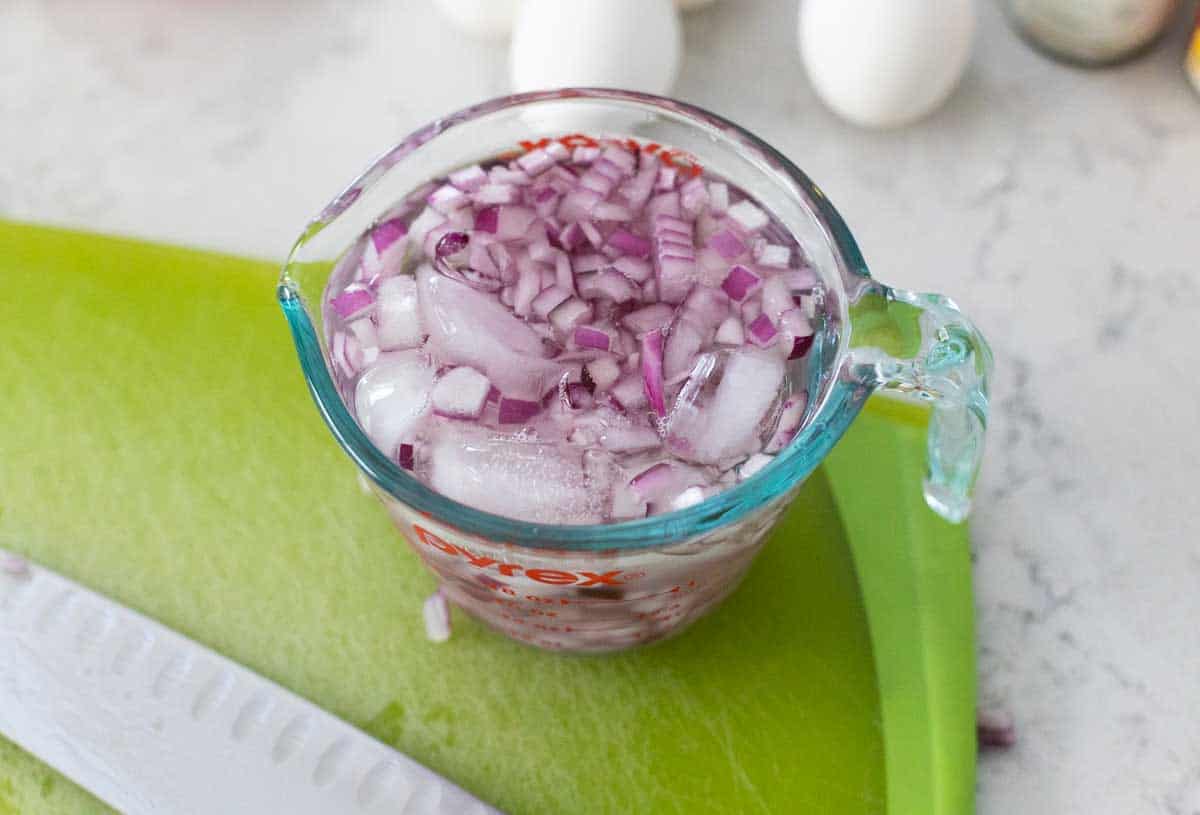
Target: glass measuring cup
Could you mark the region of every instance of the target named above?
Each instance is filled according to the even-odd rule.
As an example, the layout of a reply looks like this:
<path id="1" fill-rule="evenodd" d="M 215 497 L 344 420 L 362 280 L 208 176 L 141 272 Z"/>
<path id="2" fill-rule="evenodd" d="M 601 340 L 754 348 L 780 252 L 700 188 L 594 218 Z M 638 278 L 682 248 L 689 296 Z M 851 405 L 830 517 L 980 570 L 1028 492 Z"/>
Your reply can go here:
<path id="1" fill-rule="evenodd" d="M 675 100 L 616 90 L 574 89 L 514 95 L 482 103 L 431 123 L 392 148 L 308 224 L 286 263 L 278 290 L 309 389 L 334 436 L 369 479 L 397 526 L 455 604 L 502 633 L 540 647 L 586 652 L 617 650 L 672 635 L 711 609 L 735 588 L 782 511 L 850 424 L 869 395 L 880 388 L 914 395 L 932 402 L 925 495 L 932 509 L 952 521 L 962 521 L 982 453 L 991 354 L 979 333 L 947 298 L 890 288 L 871 279 L 859 249 L 840 216 L 816 186 L 788 160 L 760 139 L 718 116 Z M 571 148 L 613 138 L 677 167 L 700 167 L 747 191 L 799 239 L 820 282 L 821 299 L 809 369 L 807 414 L 803 428 L 771 464 L 741 483 L 694 506 L 668 514 L 607 525 L 536 525 L 479 511 L 434 493 L 373 445 L 354 420 L 335 384 L 318 307 L 330 277 L 346 273 L 346 250 L 385 210 L 435 177 L 492 156 L 535 149 L 554 138 Z"/>

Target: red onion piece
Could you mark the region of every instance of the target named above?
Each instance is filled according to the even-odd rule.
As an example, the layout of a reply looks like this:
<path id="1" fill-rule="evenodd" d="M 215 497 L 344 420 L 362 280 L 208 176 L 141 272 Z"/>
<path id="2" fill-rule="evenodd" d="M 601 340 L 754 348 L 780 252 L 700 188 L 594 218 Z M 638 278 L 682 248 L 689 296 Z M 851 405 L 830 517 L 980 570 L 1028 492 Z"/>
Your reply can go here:
<path id="1" fill-rule="evenodd" d="M 763 244 L 755 254 L 755 259 L 759 266 L 770 268 L 787 269 L 791 259 L 791 251 L 790 247 L 773 244 Z"/>
<path id="2" fill-rule="evenodd" d="M 575 345 L 581 348 L 591 348 L 606 351 L 610 349 L 612 339 L 608 333 L 590 326 L 581 326 L 574 328 L 573 339 Z"/>
<path id="3" fill-rule="evenodd" d="M 485 206 L 475 213 L 474 229 L 478 231 L 493 234 L 497 233 L 498 225 L 499 206 Z"/>
<path id="4" fill-rule="evenodd" d="M 778 330 L 768 316 L 764 312 L 747 326 L 747 335 L 752 342 L 762 348 L 767 348 L 774 344 L 778 337 Z"/>
<path id="5" fill-rule="evenodd" d="M 761 282 L 760 278 L 744 266 L 740 265 L 734 265 L 729 270 L 728 274 L 720 286 L 731 299 L 740 302 L 746 299 L 749 293 L 756 289 Z"/>
<path id="6" fill-rule="evenodd" d="M 722 229 L 708 238 L 707 245 L 715 250 L 726 260 L 736 259 L 746 251 L 746 246 L 738 236 L 730 229 Z"/>
<path id="7" fill-rule="evenodd" d="M 671 306 L 659 303 L 650 305 L 629 313 L 622 318 L 622 323 L 637 335 L 641 335 L 654 330 L 665 328 L 672 320 L 675 312 Z"/>
<path id="8" fill-rule="evenodd" d="M 727 212 L 729 206 L 728 187 L 724 182 L 710 182 L 708 185 L 708 191 L 710 208 L 714 213 L 721 214 Z"/>
<path id="9" fill-rule="evenodd" d="M 569 298 L 550 312 L 548 320 L 562 336 L 569 336 L 577 326 L 588 322 L 593 318 L 593 309 L 588 303 L 577 298 Z"/>
<path id="10" fill-rule="evenodd" d="M 663 372 L 667 382 L 672 383 L 679 381 L 681 377 L 686 376 L 693 366 L 696 357 L 704 343 L 704 335 L 700 328 L 689 319 L 681 318 L 674 322 L 666 341 Z"/>
<path id="11" fill-rule="evenodd" d="M 650 240 L 634 234 L 624 227 L 619 227 L 609 236 L 607 245 L 614 247 L 623 255 L 632 256 L 640 258 L 648 258 L 652 248 Z"/>
<path id="12" fill-rule="evenodd" d="M 638 283 L 644 283 L 650 279 L 654 273 L 652 265 L 646 260 L 626 255 L 612 261 L 612 267 L 632 281 Z"/>
<path id="13" fill-rule="evenodd" d="M 472 200 L 479 205 L 502 205 L 515 204 L 521 200 L 520 189 L 512 184 L 487 183 L 472 194 Z"/>
<path id="14" fill-rule="evenodd" d="M 571 292 L 563 289 L 558 286 L 551 286 L 541 291 L 531 302 L 531 311 L 543 320 L 546 320 L 554 309 L 572 296 Z"/>
<path id="15" fill-rule="evenodd" d="M 426 635 L 431 642 L 440 643 L 446 642 L 450 638 L 452 631 L 449 606 L 444 596 L 439 589 L 424 602 L 422 612 Z"/>
<path id="16" fill-rule="evenodd" d="M 601 299 L 611 300 L 616 303 L 624 303 L 634 299 L 637 294 L 637 287 L 619 272 L 610 267 L 577 275 L 576 282 L 580 296 L 590 300 Z"/>
<path id="17" fill-rule="evenodd" d="M 462 251 L 467 248 L 470 239 L 468 234 L 464 232 L 454 231 L 447 231 L 437 240 L 434 255 L 437 259 L 445 259 Z"/>
<path id="18" fill-rule="evenodd" d="M 477 163 L 453 172 L 448 177 L 451 184 L 466 192 L 475 192 L 487 182 L 487 174 Z"/>
<path id="19" fill-rule="evenodd" d="M 641 339 L 641 361 L 643 384 L 647 399 L 654 412 L 660 417 L 664 417 L 666 413 L 663 378 L 664 374 L 664 364 L 663 360 L 664 348 L 663 338 L 661 329 L 656 329 L 643 335 Z"/>
<path id="20" fill-rule="evenodd" d="M 408 230 L 401 218 L 392 218 L 375 226 L 371 233 L 371 242 L 376 252 L 381 255 L 389 249 L 396 242 L 407 235 Z"/>
<path id="21" fill-rule="evenodd" d="M 415 452 L 414 445 L 410 443 L 402 443 L 398 446 L 397 461 L 400 467 L 406 470 L 411 471 L 415 469 Z"/>
<path id="22" fill-rule="evenodd" d="M 343 292 L 330 300 L 330 304 L 334 311 L 341 319 L 346 320 L 364 313 L 375 303 L 375 295 L 367 288 L 353 288 L 347 287 Z"/>
<path id="23" fill-rule="evenodd" d="M 612 387 L 620 377 L 621 372 L 619 364 L 611 357 L 600 357 L 588 362 L 585 367 L 588 376 L 598 390 L 605 391 Z"/>
<path id="24" fill-rule="evenodd" d="M 547 151 L 540 149 L 535 149 L 519 157 L 516 162 L 520 169 L 530 177 L 535 177 L 548 170 L 555 165 L 556 161 Z"/>
<path id="25" fill-rule="evenodd" d="M 743 200 L 727 208 L 727 215 L 736 222 L 745 230 L 751 232 L 760 230 L 768 224 L 769 218 L 763 211 L 748 200 Z"/>
<path id="26" fill-rule="evenodd" d="M 731 346 L 739 346 L 743 344 L 745 340 L 744 328 L 741 320 L 736 315 L 729 315 L 719 326 L 716 332 L 714 340 L 717 344 Z"/>
<path id="27" fill-rule="evenodd" d="M 510 398 L 502 395 L 499 405 L 499 424 L 512 424 L 523 423 L 540 412 L 541 406 L 539 402 Z"/>
<path id="28" fill-rule="evenodd" d="M 429 205 L 440 212 L 447 215 L 469 205 L 471 200 L 466 193 L 451 184 L 447 184 L 440 187 L 430 194 L 427 200 Z"/>

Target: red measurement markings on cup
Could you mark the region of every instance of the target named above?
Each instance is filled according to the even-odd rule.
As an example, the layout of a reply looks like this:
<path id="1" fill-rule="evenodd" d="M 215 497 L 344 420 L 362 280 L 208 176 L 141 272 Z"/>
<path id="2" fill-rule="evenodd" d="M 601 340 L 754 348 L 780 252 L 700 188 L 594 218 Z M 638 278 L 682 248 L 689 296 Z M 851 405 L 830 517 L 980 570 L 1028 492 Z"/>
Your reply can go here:
<path id="1" fill-rule="evenodd" d="M 644 144 L 631 138 L 592 137 L 584 134 L 574 133 L 553 139 L 546 137 L 535 140 L 523 140 L 518 143 L 521 149 L 526 152 L 546 147 L 554 140 L 568 149 L 579 147 L 600 147 L 608 144 L 617 145 L 635 152 L 641 152 L 656 155 L 664 166 L 676 168 L 691 178 L 699 177 L 703 171 L 703 167 L 694 156 L 687 152 L 676 148 L 665 148 L 660 144 L 652 142 Z"/>

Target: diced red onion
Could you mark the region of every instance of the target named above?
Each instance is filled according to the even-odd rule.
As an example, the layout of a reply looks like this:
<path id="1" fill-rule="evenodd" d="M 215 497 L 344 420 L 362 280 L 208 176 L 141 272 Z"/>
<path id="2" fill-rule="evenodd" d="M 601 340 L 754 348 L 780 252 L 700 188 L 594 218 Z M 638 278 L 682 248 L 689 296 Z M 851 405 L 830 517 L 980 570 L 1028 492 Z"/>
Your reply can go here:
<path id="1" fill-rule="evenodd" d="M 810 291 L 815 287 L 818 281 L 817 275 L 813 269 L 808 267 L 785 271 L 781 275 L 791 291 Z"/>
<path id="2" fill-rule="evenodd" d="M 536 219 L 536 213 L 527 207 L 515 206 L 500 206 L 498 210 L 495 235 L 498 240 L 511 240 L 525 234 Z"/>
<path id="3" fill-rule="evenodd" d="M 519 270 L 512 307 L 515 313 L 523 317 L 530 316 L 532 303 L 540 292 L 541 284 L 541 273 L 539 265 L 530 260 L 523 256 L 524 267 Z"/>
<path id="4" fill-rule="evenodd" d="M 589 408 L 593 405 L 594 401 L 592 394 L 583 383 L 575 382 L 565 384 L 564 394 L 568 407 L 575 410 L 585 409 Z"/>
<path id="5" fill-rule="evenodd" d="M 575 328 L 573 338 L 575 345 L 581 348 L 591 348 L 608 351 L 612 342 L 611 336 L 606 332 L 591 326 L 580 326 Z"/>
<path id="6" fill-rule="evenodd" d="M 743 344 L 745 340 L 745 335 L 742 321 L 735 315 L 731 315 L 722 321 L 716 332 L 714 340 L 717 344 L 731 346 L 739 346 Z"/>
<path id="7" fill-rule="evenodd" d="M 607 356 L 598 358 L 588 362 L 585 367 L 586 372 L 597 388 L 602 391 L 610 389 L 620 377 L 620 367 L 616 360 Z"/>
<path id="8" fill-rule="evenodd" d="M 751 342 L 762 348 L 770 347 L 778 339 L 778 331 L 776 327 L 767 315 L 763 313 L 747 326 L 747 333 Z"/>
<path id="9" fill-rule="evenodd" d="M 375 302 L 375 296 L 369 289 L 347 287 L 343 292 L 330 300 L 330 305 L 341 319 L 346 320 L 366 312 Z"/>
<path id="10" fill-rule="evenodd" d="M 607 202 L 603 202 L 596 205 L 592 212 L 592 217 L 601 221 L 612 221 L 625 222 L 629 221 L 634 217 L 632 212 L 627 206 Z"/>
<path id="11" fill-rule="evenodd" d="M 567 161 L 571 156 L 571 151 L 563 144 L 559 141 L 552 141 L 543 148 L 548 155 L 557 162 Z"/>
<path id="12" fill-rule="evenodd" d="M 516 162 L 522 171 L 531 177 L 535 177 L 548 170 L 556 163 L 555 159 L 546 151 L 542 149 L 535 149 L 519 157 Z"/>
<path id="13" fill-rule="evenodd" d="M 578 254 L 571 258 L 571 269 L 575 269 L 575 274 L 580 274 L 585 271 L 594 271 L 605 268 L 605 266 L 610 265 L 607 258 L 595 252 L 589 252 L 585 254 Z"/>
<path id="14" fill-rule="evenodd" d="M 657 191 L 669 191 L 675 188 L 677 172 L 675 167 L 662 166 L 659 170 L 654 189 Z"/>
<path id="15" fill-rule="evenodd" d="M 721 322 L 730 312 L 729 298 L 720 290 L 695 285 L 681 307 L 681 313 L 698 327 L 706 340 Z"/>
<path id="16" fill-rule="evenodd" d="M 467 194 L 452 184 L 447 184 L 440 187 L 430 194 L 428 202 L 433 208 L 447 215 L 470 204 L 470 200 Z"/>
<path id="17" fill-rule="evenodd" d="M 541 406 L 539 402 L 518 399 L 502 396 L 499 405 L 499 424 L 516 424 L 525 422 L 540 412 Z"/>
<path id="18" fill-rule="evenodd" d="M 591 221 L 582 221 L 577 224 L 585 237 L 594 249 L 600 249 L 604 243 L 604 237 Z"/>
<path id="19" fill-rule="evenodd" d="M 611 162 L 617 166 L 623 174 L 629 174 L 633 173 L 637 160 L 634 154 L 618 146 L 613 145 L 606 148 L 602 154 L 602 159 Z"/>
<path id="20" fill-rule="evenodd" d="M 763 211 L 748 200 L 743 200 L 727 208 L 727 215 L 748 231 L 758 231 L 767 225 L 769 218 Z"/>
<path id="21" fill-rule="evenodd" d="M 620 251 L 621 255 L 632 256 L 638 258 L 648 258 L 652 248 L 650 239 L 635 235 L 626 228 L 622 227 L 617 229 L 609 236 L 607 244 Z"/>
<path id="22" fill-rule="evenodd" d="M 677 218 L 681 216 L 679 197 L 678 192 L 668 192 L 657 195 L 650 199 L 645 206 L 644 213 L 652 222 L 658 215 L 665 215 Z"/>
<path id="23" fill-rule="evenodd" d="M 644 389 L 648 402 L 657 415 L 663 418 L 666 414 L 664 387 L 664 343 L 661 329 L 655 329 L 643 335 L 641 339 L 641 364 Z"/>
<path id="24" fill-rule="evenodd" d="M 586 187 L 580 186 L 565 194 L 559 206 L 558 217 L 564 220 L 580 221 L 589 218 L 593 208 L 604 198 L 602 194 Z"/>
<path id="25" fill-rule="evenodd" d="M 487 182 L 487 174 L 477 163 L 453 172 L 449 174 L 448 178 L 453 185 L 466 192 L 475 192 Z"/>
<path id="26" fill-rule="evenodd" d="M 651 279 L 653 272 L 653 267 L 648 260 L 627 255 L 613 260 L 612 267 L 629 279 L 637 283 L 644 283 Z"/>
<path id="27" fill-rule="evenodd" d="M 541 291 L 531 302 L 531 311 L 545 321 L 554 309 L 572 296 L 572 293 L 557 286 L 552 286 Z"/>
<path id="28" fill-rule="evenodd" d="M 707 245 L 715 250 L 726 260 L 732 260 L 743 254 L 746 250 L 746 246 L 732 230 L 722 229 L 711 236 L 708 240 Z"/>
<path id="29" fill-rule="evenodd" d="M 667 383 L 674 383 L 689 373 L 696 357 L 704 343 L 703 332 L 689 319 L 680 318 L 675 321 L 666 340 L 663 367 L 663 373 Z"/>
<path id="30" fill-rule="evenodd" d="M 710 182 L 708 186 L 709 204 L 712 211 L 719 214 L 727 212 L 729 207 L 728 186 L 722 182 Z"/>
<path id="31" fill-rule="evenodd" d="M 774 244 L 763 244 L 755 254 L 756 263 L 761 266 L 771 268 L 786 269 L 790 263 L 791 251 L 790 247 Z"/>
<path id="32" fill-rule="evenodd" d="M 579 294 L 586 299 L 606 299 L 618 303 L 624 303 L 633 299 L 637 294 L 636 286 L 623 275 L 614 269 L 610 267 L 577 275 L 576 282 Z"/>
<path id="33" fill-rule="evenodd" d="M 411 471 L 415 468 L 415 449 L 413 444 L 409 443 L 401 443 L 397 449 L 397 461 L 401 468 Z"/>
<path id="34" fill-rule="evenodd" d="M 528 174 L 518 169 L 501 165 L 495 165 L 489 172 L 489 177 L 490 181 L 496 184 L 504 184 L 518 186 L 525 186 L 531 183 L 531 179 Z"/>
<path id="35" fill-rule="evenodd" d="M 447 642 L 452 632 L 449 606 L 440 589 L 432 594 L 424 603 L 422 612 L 427 640 L 437 643 Z"/>
<path id="36" fill-rule="evenodd" d="M 435 384 L 431 394 L 431 400 L 434 413 L 445 417 L 465 419 L 474 419 L 479 417 L 483 410 L 491 385 L 487 377 L 470 367 L 463 366 L 452 369 L 441 376 Z"/>
<path id="37" fill-rule="evenodd" d="M 548 320 L 562 335 L 569 336 L 577 326 L 588 322 L 593 318 L 593 307 L 581 299 L 571 297 L 549 312 Z"/>
<path id="38" fill-rule="evenodd" d="M 516 301 L 516 285 L 510 285 L 504 287 L 500 290 L 499 299 L 505 305 L 511 308 L 513 307 Z"/>
<path id="39" fill-rule="evenodd" d="M 574 149 L 571 160 L 576 164 L 590 164 L 600 157 L 601 150 L 599 147 L 587 146 L 579 146 Z"/>
<path id="40" fill-rule="evenodd" d="M 464 232 L 452 231 L 447 231 L 438 239 L 435 250 L 434 255 L 437 259 L 443 259 L 456 254 L 467 248 L 470 239 L 468 234 Z"/>
<path id="41" fill-rule="evenodd" d="M 521 200 L 520 189 L 512 184 L 487 183 L 472 194 L 473 201 L 479 205 L 496 205 L 515 204 Z"/>
<path id="42" fill-rule="evenodd" d="M 371 242 L 377 254 L 381 255 L 391 248 L 394 243 L 407 235 L 408 229 L 401 218 L 393 218 L 376 225 L 371 232 Z"/>
<path id="43" fill-rule="evenodd" d="M 707 188 L 702 178 L 696 177 L 684 183 L 680 188 L 680 200 L 681 208 L 686 212 L 694 216 L 702 211 L 709 201 L 709 196 Z"/>
<path id="44" fill-rule="evenodd" d="M 662 329 L 668 325 L 674 316 L 674 309 L 669 305 L 658 303 L 649 305 L 625 315 L 622 319 L 622 323 L 639 336 L 653 330 Z"/>
<path id="45" fill-rule="evenodd" d="M 793 359 L 799 358 L 804 356 L 808 353 L 812 346 L 814 341 L 814 335 L 810 334 L 805 336 L 796 336 L 793 340 L 793 346 L 788 358 Z"/>
<path id="46" fill-rule="evenodd" d="M 581 227 L 579 222 L 572 222 L 560 231 L 558 237 L 560 245 L 568 252 L 572 251 L 582 244 L 586 237 Z"/>
<path id="47" fill-rule="evenodd" d="M 657 259 L 657 282 L 658 298 L 665 302 L 677 304 L 683 302 L 695 281 L 696 271 L 695 260 L 675 257 L 662 257 Z"/>
<path id="48" fill-rule="evenodd" d="M 789 287 L 783 278 L 777 275 L 767 276 L 763 283 L 761 303 L 763 312 L 773 319 L 777 319 L 786 311 L 791 310 L 795 306 Z"/>
<path id="49" fill-rule="evenodd" d="M 498 225 L 499 207 L 494 205 L 484 207 L 478 210 L 475 215 L 474 228 L 478 231 L 493 234 L 497 233 Z"/>
<path id="50" fill-rule="evenodd" d="M 730 269 L 728 274 L 721 285 L 722 290 L 733 300 L 740 302 L 744 300 L 750 292 L 757 288 L 761 281 L 759 277 L 744 266 L 740 265 L 734 265 Z"/>

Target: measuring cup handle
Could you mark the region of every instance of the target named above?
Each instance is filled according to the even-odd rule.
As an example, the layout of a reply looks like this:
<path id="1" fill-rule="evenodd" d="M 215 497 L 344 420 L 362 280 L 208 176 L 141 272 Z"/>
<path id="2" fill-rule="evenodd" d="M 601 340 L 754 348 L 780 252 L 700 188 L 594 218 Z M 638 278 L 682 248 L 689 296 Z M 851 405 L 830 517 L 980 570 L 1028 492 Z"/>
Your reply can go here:
<path id="1" fill-rule="evenodd" d="M 914 394 L 933 404 L 928 433 L 928 466 L 924 486 L 925 500 L 934 511 L 954 524 L 964 520 L 970 509 L 971 493 L 981 460 L 988 413 L 988 381 L 992 368 L 992 354 L 985 340 L 952 300 L 941 295 L 917 293 L 873 284 L 851 309 L 851 372 L 854 377 L 870 387 Z"/>

